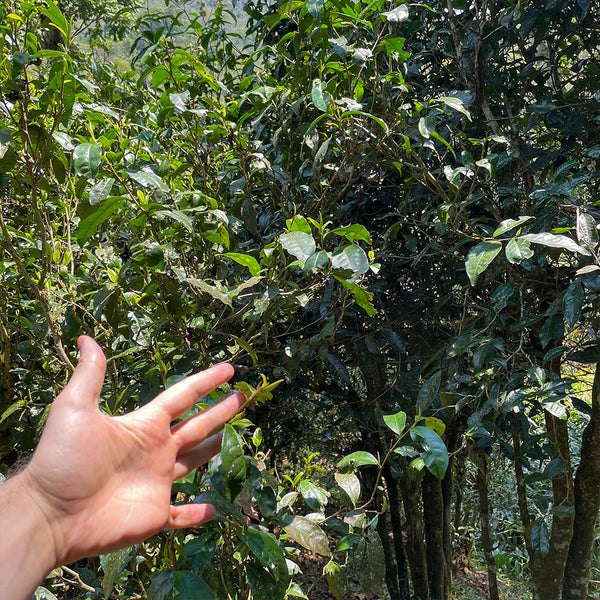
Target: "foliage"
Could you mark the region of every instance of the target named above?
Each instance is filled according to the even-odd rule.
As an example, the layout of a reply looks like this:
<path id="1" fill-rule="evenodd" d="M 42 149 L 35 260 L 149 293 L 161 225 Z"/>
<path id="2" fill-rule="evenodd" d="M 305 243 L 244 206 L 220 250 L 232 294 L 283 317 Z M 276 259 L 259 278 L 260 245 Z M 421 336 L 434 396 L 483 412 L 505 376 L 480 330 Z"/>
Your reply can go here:
<path id="1" fill-rule="evenodd" d="M 123 555 L 103 558 L 104 577 L 78 566 L 77 577 L 91 589 L 164 598 L 200 590 L 207 597 L 303 597 L 291 563 L 299 545 L 333 557 L 323 573 L 335 597 L 343 597 L 348 574 L 357 577 L 365 590 L 374 589 L 365 565 L 386 566 L 385 581 L 393 600 L 409 594 L 445 598 L 450 594 L 452 526 L 459 532 L 466 459 L 503 454 L 515 473 L 518 512 L 504 523 L 520 521 L 521 557 L 527 555 L 537 597 L 551 598 L 537 587 L 547 580 L 558 595 L 571 563 L 559 550 L 580 545 L 573 525 L 595 516 L 593 507 L 576 515 L 573 473 L 592 460 L 584 445 L 573 444 L 574 433 L 593 430 L 596 397 L 584 401 L 573 392 L 577 374 L 569 365 L 600 362 L 598 331 L 597 191 L 598 183 L 597 7 L 586 1 L 397 4 L 335 0 L 284 3 L 247 1 L 247 39 L 224 29 L 233 12 L 221 4 L 210 10 L 170 2 L 168 11 L 139 13 L 131 28 L 112 2 L 105 3 L 106 25 L 134 31 L 128 67 L 121 69 L 76 45 L 78 18 L 86 22 L 85 3 L 59 5 L 49 1 L 0 6 L 0 183 L 3 197 L 0 215 L 0 454 L 6 467 L 33 448 L 50 402 L 74 366 L 71 350 L 79 333 L 94 335 L 106 350 L 110 372 L 100 407 L 111 415 L 135 408 L 178 379 L 214 361 L 233 360 L 248 392 L 256 382 L 283 380 L 270 400 L 226 428 L 223 454 L 203 472 L 175 485 L 178 495 L 214 501 L 220 517 L 215 524 L 182 536 L 168 532 Z M 306 447 L 322 451 L 319 465 Z"/>

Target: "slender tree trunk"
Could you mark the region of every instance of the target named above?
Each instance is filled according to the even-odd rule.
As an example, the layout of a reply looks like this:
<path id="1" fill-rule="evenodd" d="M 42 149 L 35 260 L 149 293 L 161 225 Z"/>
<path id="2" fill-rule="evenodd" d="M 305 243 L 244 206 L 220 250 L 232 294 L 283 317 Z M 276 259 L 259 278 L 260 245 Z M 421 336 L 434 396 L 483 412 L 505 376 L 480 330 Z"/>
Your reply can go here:
<path id="1" fill-rule="evenodd" d="M 447 589 L 448 572 L 450 567 L 447 563 L 444 545 L 444 520 L 445 512 L 441 481 L 427 471 L 422 481 L 423 509 L 425 529 L 426 551 L 430 594 L 431 600 L 446 600 L 448 596 Z"/>
<path id="2" fill-rule="evenodd" d="M 530 556 L 533 587 L 533 600 L 560 600 L 566 564 L 573 532 L 573 514 L 568 511 L 574 507 L 573 479 L 570 465 L 569 444 L 567 426 L 565 422 L 545 411 L 546 427 L 557 451 L 558 456 L 564 461 L 565 473 L 552 479 L 553 496 L 555 511 L 553 515 L 549 551 L 545 557 L 539 557 L 534 553 Z"/>
<path id="3" fill-rule="evenodd" d="M 407 515 L 406 524 L 406 531 L 407 539 L 405 548 L 410 569 L 414 595 L 414 600 L 427 600 L 429 596 L 428 574 L 422 513 L 417 497 L 418 489 L 416 483 L 405 476 L 399 479 L 399 485 L 402 495 L 405 515 Z"/>
<path id="4" fill-rule="evenodd" d="M 489 600 L 499 600 L 497 573 L 497 568 L 493 552 L 490 534 L 490 512 L 488 482 L 488 462 L 486 454 L 481 451 L 477 451 L 475 455 L 477 470 L 477 484 L 479 499 L 479 507 L 481 526 L 481 539 L 487 566 L 489 598 Z"/>
<path id="5" fill-rule="evenodd" d="M 403 538 L 403 533 L 399 492 L 398 487 L 398 483 L 392 474 L 388 462 L 384 467 L 384 472 L 390 508 L 390 516 L 397 569 L 397 573 L 400 596 L 401 600 L 405 600 L 410 597 L 408 570 L 406 554 Z"/>
<path id="6" fill-rule="evenodd" d="M 570 545 L 563 586 L 563 600 L 588 600 L 588 588 L 596 521 L 600 507 L 600 362 L 596 367 L 592 392 L 592 414 L 590 420 L 583 433 L 580 463 L 576 474 L 574 487 L 575 499 L 575 516 L 573 530 L 573 537 Z"/>
<path id="7" fill-rule="evenodd" d="M 390 600 L 405 600 L 401 594 L 398 579 L 398 573 L 396 563 L 394 556 L 394 550 L 393 543 L 390 538 L 387 518 L 388 510 L 379 515 L 377 525 L 377 531 L 381 540 L 384 555 L 385 565 L 385 582 L 390 596 Z"/>

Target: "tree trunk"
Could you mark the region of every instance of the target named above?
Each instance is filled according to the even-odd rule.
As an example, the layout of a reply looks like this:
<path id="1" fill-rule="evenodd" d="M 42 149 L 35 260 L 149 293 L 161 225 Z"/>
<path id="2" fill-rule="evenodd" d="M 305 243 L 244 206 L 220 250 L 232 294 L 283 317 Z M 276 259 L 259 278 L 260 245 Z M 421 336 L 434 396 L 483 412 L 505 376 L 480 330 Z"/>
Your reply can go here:
<path id="1" fill-rule="evenodd" d="M 575 514 L 573 530 L 573 537 L 570 545 L 563 586 L 563 600 L 587 600 L 592 553 L 597 516 L 600 508 L 600 362 L 596 367 L 592 392 L 592 414 L 590 420 L 583 433 L 581 451 L 581 460 L 576 474 L 574 487 L 575 501 Z"/>
<path id="2" fill-rule="evenodd" d="M 540 557 L 535 552 L 530 557 L 533 587 L 533 600 L 560 600 L 566 563 L 573 531 L 573 514 L 569 513 L 569 509 L 573 509 L 574 503 L 573 478 L 570 465 L 569 444 L 567 426 L 565 422 L 545 411 L 546 428 L 560 458 L 564 461 L 565 471 L 563 475 L 553 478 L 552 482 L 554 506 L 555 510 L 552 521 L 549 550 L 546 556 Z"/>
<path id="3" fill-rule="evenodd" d="M 477 471 L 477 484 L 479 499 L 479 507 L 481 526 L 481 539 L 487 566 L 489 598 L 489 600 L 499 600 L 497 573 L 497 568 L 493 552 L 490 534 L 490 512 L 488 482 L 488 462 L 487 457 L 483 451 L 476 451 L 475 456 Z"/>
<path id="4" fill-rule="evenodd" d="M 379 514 L 377 525 L 377 531 L 381 540 L 384 555 L 385 565 L 385 583 L 390 596 L 390 600 L 404 600 L 399 587 L 398 578 L 398 573 L 396 563 L 394 556 L 394 549 L 392 541 L 390 539 L 387 516 L 389 511 L 385 511 Z"/>
<path id="5" fill-rule="evenodd" d="M 397 569 L 399 592 L 401 600 L 409 598 L 410 594 L 407 561 L 403 538 L 403 532 L 401 516 L 401 510 L 398 484 L 392 474 L 388 462 L 384 466 L 384 475 L 388 492 L 388 496 L 390 507 L 390 516 Z"/>
<path id="6" fill-rule="evenodd" d="M 448 600 L 447 586 L 451 566 L 447 563 L 444 545 L 444 520 L 445 512 L 441 481 L 427 470 L 422 482 L 423 509 L 426 545 L 427 567 L 431 600 Z"/>
<path id="7" fill-rule="evenodd" d="M 417 484 L 406 476 L 399 478 L 399 484 L 402 495 L 405 515 L 407 515 L 406 524 L 406 531 L 407 539 L 405 549 L 410 568 L 415 600 L 427 600 L 429 596 L 428 574 L 426 553 L 424 540 L 423 523 L 421 508 L 417 500 Z"/>

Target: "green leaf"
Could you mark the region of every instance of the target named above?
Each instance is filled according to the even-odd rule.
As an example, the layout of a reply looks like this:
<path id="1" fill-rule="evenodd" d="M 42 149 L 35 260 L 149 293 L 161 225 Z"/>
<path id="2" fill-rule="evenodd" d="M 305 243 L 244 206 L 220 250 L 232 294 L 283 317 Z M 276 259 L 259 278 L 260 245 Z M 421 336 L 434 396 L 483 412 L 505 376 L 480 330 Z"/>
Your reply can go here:
<path id="1" fill-rule="evenodd" d="M 594 342 L 582 346 L 582 349 L 575 352 L 569 356 L 569 360 L 573 362 L 586 363 L 595 363 L 600 362 L 600 343 Z"/>
<path id="2" fill-rule="evenodd" d="M 232 306 L 232 300 L 230 296 L 215 286 L 211 285 L 204 281 L 194 278 L 185 278 L 182 282 L 188 283 L 194 287 L 209 295 L 215 299 L 225 304 L 230 307 Z"/>
<path id="3" fill-rule="evenodd" d="M 582 285 L 578 281 L 570 285 L 564 293 L 562 303 L 564 319 L 569 327 L 573 327 L 580 319 L 582 310 L 586 295 Z"/>
<path id="4" fill-rule="evenodd" d="M 564 323 L 562 315 L 553 315 L 546 319 L 546 320 L 540 331 L 539 337 L 542 348 L 543 349 L 553 340 L 561 341 L 564 336 Z"/>
<path id="5" fill-rule="evenodd" d="M 422 439 L 422 445 L 425 451 L 421 455 L 425 465 L 434 476 L 443 479 L 449 462 L 448 451 L 443 441 L 437 433 L 431 429 L 421 426 L 416 426 L 410 431 L 412 439 L 416 441 L 416 437 Z"/>
<path id="6" fill-rule="evenodd" d="M 441 97 L 434 100 L 436 102 L 440 102 L 444 104 L 450 108 L 461 113 L 466 116 L 468 120 L 471 120 L 471 115 L 465 107 L 463 102 L 460 98 L 456 97 Z"/>
<path id="7" fill-rule="evenodd" d="M 283 248 L 304 264 L 307 259 L 316 251 L 316 243 L 311 235 L 302 231 L 292 231 L 289 233 L 282 234 L 279 239 Z"/>
<path id="8" fill-rule="evenodd" d="M 160 177 L 150 170 L 136 171 L 126 170 L 127 175 L 141 185 L 142 187 L 152 189 L 157 189 L 164 193 L 168 192 L 169 188 Z"/>
<path id="9" fill-rule="evenodd" d="M 471 285 L 475 285 L 478 276 L 485 271 L 485 270 L 502 249 L 502 242 L 494 240 L 484 241 L 478 244 L 469 251 L 466 261 L 466 270 L 470 280 Z"/>
<path id="10" fill-rule="evenodd" d="M 347 472 L 352 471 L 358 467 L 369 465 L 378 466 L 379 462 L 373 454 L 365 451 L 357 451 L 348 455 L 338 462 L 337 467 L 341 472 Z"/>
<path id="11" fill-rule="evenodd" d="M 572 239 L 566 236 L 553 234 L 546 232 L 543 233 L 535 234 L 528 234 L 521 236 L 522 239 L 526 239 L 533 243 L 540 244 L 549 247 L 559 248 L 584 255 L 589 256 L 591 252 L 579 245 Z"/>
<path id="12" fill-rule="evenodd" d="M 526 222 L 534 218 L 530 216 L 521 216 L 517 219 L 509 219 L 502 221 L 493 233 L 493 237 L 497 237 L 517 227 L 519 227 Z"/>
<path id="13" fill-rule="evenodd" d="M 252 276 L 259 276 L 261 269 L 260 265 L 257 260 L 253 257 L 249 255 L 245 254 L 232 252 L 228 252 L 221 255 L 231 259 L 235 262 L 247 268 Z"/>
<path id="14" fill-rule="evenodd" d="M 381 540 L 376 530 L 369 530 L 367 539 L 363 538 L 354 549 L 352 562 L 353 572 L 356 576 L 361 587 L 364 592 L 379 597 L 384 597 L 385 579 L 385 558 Z"/>
<path id="15" fill-rule="evenodd" d="M 355 244 L 351 244 L 343 248 L 342 251 L 333 255 L 331 261 L 334 270 L 350 271 L 355 276 L 361 275 L 367 272 L 369 268 L 369 261 L 367 255 L 361 247 Z"/>
<path id="16" fill-rule="evenodd" d="M 94 178 L 97 174 L 101 160 L 102 150 L 101 146 L 97 144 L 84 143 L 77 145 L 73 151 L 73 165 L 75 170 L 78 175 L 85 176 L 89 178 Z"/>
<path id="17" fill-rule="evenodd" d="M 111 191 L 115 180 L 112 178 L 104 178 L 97 184 L 90 188 L 89 193 L 89 203 L 94 206 L 100 205 L 105 200 L 109 197 Z"/>
<path id="18" fill-rule="evenodd" d="M 535 522 L 531 530 L 531 542 L 533 551 L 538 558 L 543 559 L 548 553 L 550 549 L 550 542 L 548 529 L 544 522 Z"/>
<path id="19" fill-rule="evenodd" d="M 123 201 L 121 197 L 114 197 L 107 200 L 98 208 L 92 213 L 82 220 L 80 221 L 76 236 L 81 245 L 85 244 L 96 232 L 100 225 L 110 218 L 113 213 L 120 207 Z"/>
<path id="20" fill-rule="evenodd" d="M 359 241 L 363 241 L 369 244 L 371 243 L 370 232 L 362 225 L 356 224 L 352 224 L 352 225 L 344 227 L 333 229 L 330 233 L 340 236 L 343 236 L 351 242 Z"/>
<path id="21" fill-rule="evenodd" d="M 101 556 L 101 561 L 104 572 L 104 577 L 102 581 L 102 587 L 104 596 L 108 598 L 112 593 L 114 584 L 122 570 L 131 559 L 129 555 L 132 547 L 127 547 L 109 554 Z"/>
<path id="22" fill-rule="evenodd" d="M 361 490 L 360 481 L 354 473 L 343 473 L 335 472 L 335 479 L 339 486 L 348 496 L 354 507 L 360 498 L 360 492 Z"/>
<path id="23" fill-rule="evenodd" d="M 40 8 L 41 13 L 48 18 L 49 22 L 66 36 L 69 29 L 68 23 L 65 17 L 61 11 L 57 3 L 52 0 L 46 0 L 47 7 Z"/>
<path id="24" fill-rule="evenodd" d="M 46 588 L 41 586 L 36 589 L 34 594 L 30 600 L 58 600 L 58 598 L 51 592 Z"/>
<path id="25" fill-rule="evenodd" d="M 545 467 L 544 472 L 544 476 L 549 479 L 561 476 L 565 474 L 565 464 L 562 458 L 558 458 L 553 460 Z"/>
<path id="26" fill-rule="evenodd" d="M 290 515 L 281 519 L 281 525 L 286 533 L 294 540 L 305 548 L 322 556 L 331 556 L 328 543 L 328 537 L 320 527 L 313 521 L 301 516 Z"/>
<path id="27" fill-rule="evenodd" d="M 400 411 L 396 413 L 389 415 L 383 415 L 383 419 L 387 427 L 399 436 L 401 435 L 406 423 L 406 417 L 407 419 L 406 412 Z"/>
<path id="28" fill-rule="evenodd" d="M 327 492 L 309 480 L 306 479 L 301 481 L 298 488 L 308 506 L 314 511 L 319 512 L 323 512 L 324 507 L 328 504 L 328 496 Z"/>
<path id="29" fill-rule="evenodd" d="M 337 276 L 334 277 L 346 288 L 350 290 L 356 303 L 370 316 L 377 314 L 377 311 L 372 303 L 373 293 L 367 291 L 355 283 L 350 282 Z"/>
<path id="30" fill-rule="evenodd" d="M 506 246 L 505 251 L 506 257 L 509 262 L 513 264 L 520 263 L 522 260 L 531 258 L 534 253 L 530 246 L 530 241 L 521 237 L 517 237 L 511 239 Z"/>
<path id="31" fill-rule="evenodd" d="M 337 600 L 342 600 L 348 589 L 348 580 L 346 574 L 340 565 L 333 561 L 330 561 L 324 566 L 323 571 L 327 581 L 329 589 L 336 599 Z"/>
<path id="32" fill-rule="evenodd" d="M 173 600 L 216 600 L 216 596 L 207 583 L 198 575 L 190 571 L 182 571 L 175 572 L 173 591 Z"/>
<path id="33" fill-rule="evenodd" d="M 170 218 L 182 224 L 188 232 L 192 233 L 194 232 L 193 221 L 187 214 L 182 211 L 176 210 L 158 210 L 153 214 L 156 215 Z"/>
<path id="34" fill-rule="evenodd" d="M 246 476 L 247 463 L 244 456 L 243 441 L 232 425 L 226 424 L 224 428 L 221 450 L 221 457 L 223 469 L 223 484 L 226 499 L 232 501 L 235 499 L 241 490 Z"/>
<path id="35" fill-rule="evenodd" d="M 314 273 L 316 271 L 320 271 L 325 269 L 329 266 L 330 258 L 327 252 L 323 250 L 315 252 L 308 257 L 305 262 L 303 268 L 303 272 L 306 274 Z"/>
<path id="36" fill-rule="evenodd" d="M 323 361 L 325 366 L 333 377 L 342 387 L 347 388 L 351 387 L 352 384 L 348 370 L 342 361 L 334 354 L 328 353 Z"/>
<path id="37" fill-rule="evenodd" d="M 432 403 L 438 395 L 441 382 L 441 370 L 438 370 L 430 377 L 425 381 L 418 394 L 417 399 L 416 408 L 419 410 L 426 410 Z"/>
<path id="38" fill-rule="evenodd" d="M 320 110 L 324 113 L 328 113 L 331 102 L 331 98 L 330 94 L 325 91 L 327 85 L 319 79 L 315 79 L 313 83 L 311 94 L 312 101 L 316 108 Z"/>

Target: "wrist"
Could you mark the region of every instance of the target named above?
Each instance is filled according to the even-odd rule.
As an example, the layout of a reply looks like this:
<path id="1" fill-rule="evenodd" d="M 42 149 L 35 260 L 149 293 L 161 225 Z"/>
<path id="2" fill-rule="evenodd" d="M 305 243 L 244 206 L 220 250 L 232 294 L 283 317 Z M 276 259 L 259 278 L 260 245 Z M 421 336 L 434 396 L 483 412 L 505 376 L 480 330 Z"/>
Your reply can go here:
<path id="1" fill-rule="evenodd" d="M 51 570 L 57 566 L 56 541 L 52 523 L 26 469 L 0 485 L 0 536 L 2 540 L 0 547 L 0 598 L 8 600 L 28 599 Z"/>

